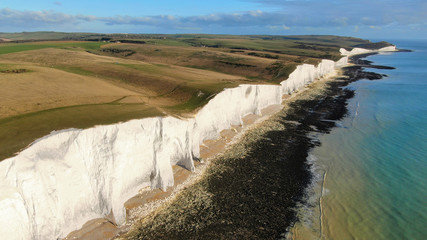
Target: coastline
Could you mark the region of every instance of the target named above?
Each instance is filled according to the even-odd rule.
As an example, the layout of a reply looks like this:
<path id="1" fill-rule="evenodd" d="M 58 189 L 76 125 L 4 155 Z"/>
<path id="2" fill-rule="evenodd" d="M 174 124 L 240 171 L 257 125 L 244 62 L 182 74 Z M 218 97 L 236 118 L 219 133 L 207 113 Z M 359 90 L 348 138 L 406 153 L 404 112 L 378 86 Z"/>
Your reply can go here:
<path id="1" fill-rule="evenodd" d="M 269 105 L 261 110 L 259 114 L 252 113 L 247 115 L 242 118 L 242 125 L 232 125 L 232 128 L 221 131 L 218 138 L 206 140 L 200 146 L 200 159 L 203 161 L 195 161 L 195 171 L 191 172 L 184 168 L 179 166 L 174 166 L 174 174 L 175 184 L 164 191 L 160 189 L 152 189 L 148 187 L 140 190 L 138 194 L 129 199 L 125 204 L 127 216 L 127 220 L 125 224 L 120 226 L 114 222 L 114 218 L 111 214 L 104 218 L 93 219 L 85 223 L 81 228 L 71 232 L 63 239 L 103 239 L 118 238 L 128 233 L 130 229 L 134 228 L 135 223 L 142 219 L 162 210 L 172 202 L 185 190 L 196 183 L 203 180 L 206 174 L 206 170 L 210 168 L 211 163 L 221 158 L 229 151 L 235 151 L 235 147 L 239 146 L 241 152 L 245 152 L 246 144 L 241 145 L 242 142 L 248 141 L 247 134 L 254 134 L 250 132 L 267 131 L 273 130 L 276 126 L 268 126 L 266 127 L 264 123 L 269 121 L 275 115 L 286 108 L 292 108 L 288 105 L 291 104 L 302 95 L 306 95 L 311 96 L 313 89 L 317 89 L 316 85 L 321 85 L 336 78 L 341 68 L 337 68 L 334 73 L 317 79 L 292 94 L 286 94 L 282 95 L 282 103 Z M 295 120 L 288 120 L 291 125 L 296 124 Z"/>
<path id="2" fill-rule="evenodd" d="M 353 96 L 354 92 L 347 89 L 341 89 L 351 82 L 364 78 L 371 79 L 380 79 L 382 75 L 361 70 L 363 66 L 352 66 L 343 69 L 345 77 L 337 77 L 333 79 L 315 82 L 309 86 L 310 90 L 298 94 L 288 101 L 280 112 L 246 132 L 241 140 L 228 148 L 224 154 L 214 160 L 207 173 L 192 186 L 184 190 L 183 195 L 168 203 L 155 213 L 143 219 L 138 228 L 134 229 L 124 237 L 132 239 L 155 239 L 165 237 L 172 239 L 195 239 L 199 237 L 206 238 L 247 237 L 265 239 L 272 239 L 283 238 L 297 220 L 297 212 L 295 208 L 306 201 L 305 191 L 313 177 L 310 167 L 311 163 L 306 160 L 310 149 L 317 145 L 310 136 L 313 132 L 322 133 L 328 133 L 335 125 L 334 121 L 341 119 L 347 112 L 346 106 L 347 100 Z M 266 165 L 262 175 L 271 177 L 258 182 L 245 179 L 251 183 L 251 189 L 258 184 L 259 198 L 252 199 L 263 212 L 249 213 L 244 211 L 250 211 L 250 201 L 245 194 L 241 195 L 242 186 L 236 186 L 236 182 L 244 184 L 244 176 L 234 177 L 230 182 L 227 178 L 228 170 L 236 174 L 235 168 L 242 169 L 248 160 L 256 162 L 258 169 L 262 164 Z M 276 158 L 291 160 L 284 165 L 290 173 L 299 176 L 292 179 L 287 179 L 287 190 L 282 189 L 281 184 L 276 182 L 272 188 L 264 182 L 276 181 L 284 174 L 273 175 L 280 160 Z M 205 195 L 202 200 L 222 199 L 216 203 L 205 204 L 200 201 L 197 212 L 192 213 L 180 212 L 179 209 L 186 209 L 186 204 L 192 204 L 188 200 L 199 201 L 190 195 Z M 214 182 L 220 189 L 225 184 L 234 184 L 226 190 L 219 190 L 211 186 Z M 253 216 L 264 216 L 264 222 L 260 219 L 248 219 L 246 215 Z M 188 227 L 186 219 L 197 222 L 197 226 Z M 216 216 L 209 219 L 202 217 L 212 215 L 213 211 Z M 363 56 L 355 56 L 351 59 L 354 62 Z M 278 152 L 280 156 L 273 156 L 268 153 Z M 272 206 L 276 206 L 273 212 L 267 210 Z M 283 199 L 291 200 L 286 203 L 278 201 Z M 282 149 L 293 149 L 289 153 Z M 269 145 L 276 145 L 273 151 Z M 215 179 L 220 173 L 221 180 Z M 285 141 L 284 145 L 276 144 Z M 270 195 L 265 191 L 271 191 Z M 209 206 L 217 204 L 221 206 Z M 289 195 L 283 196 L 284 192 Z"/>
<path id="3" fill-rule="evenodd" d="M 261 109 L 258 114 L 251 113 L 242 117 L 242 125 L 232 125 L 230 129 L 225 129 L 220 132 L 218 138 L 205 140 L 200 147 L 200 157 L 201 161 L 195 161 L 195 169 L 193 173 L 183 167 L 177 166 L 173 166 L 174 178 L 174 186 L 168 188 L 164 190 L 158 189 L 152 189 L 148 187 L 140 190 L 138 194 L 127 200 L 124 205 L 126 209 L 126 223 L 123 225 L 117 225 L 114 220 L 112 213 L 104 218 L 97 218 L 88 221 L 80 228 L 69 233 L 64 239 L 108 239 L 126 234 L 133 226 L 135 222 L 154 213 L 168 205 L 178 195 L 189 186 L 200 180 L 205 175 L 205 171 L 215 159 L 222 157 L 226 151 L 231 149 L 240 142 L 247 132 L 262 127 L 264 122 L 279 112 L 301 94 L 305 94 L 313 89 L 313 84 L 320 82 L 326 82 L 336 77 L 337 73 L 340 72 L 339 68 L 332 73 L 315 80 L 308 85 L 299 89 L 292 94 L 284 94 L 281 98 L 283 103 L 269 105 Z"/>
<path id="4" fill-rule="evenodd" d="M 244 133 L 241 139 L 233 144 L 221 155 L 212 161 L 205 174 L 192 185 L 184 190 L 173 200 L 141 221 L 142 226 L 131 231 L 125 238 L 136 239 L 146 238 L 151 239 L 166 238 L 171 239 L 194 239 L 199 238 L 212 239 L 216 237 L 222 239 L 231 236 L 235 238 L 244 237 L 267 239 L 275 239 L 279 237 L 284 237 L 284 232 L 296 219 L 294 208 L 297 202 L 302 200 L 304 190 L 311 178 L 305 160 L 308 150 L 314 146 L 308 134 L 315 129 L 322 132 L 327 131 L 334 123 L 318 121 L 320 117 L 328 115 L 340 115 L 339 109 L 335 112 L 325 112 L 330 105 L 339 105 L 342 99 L 330 97 L 332 92 L 339 91 L 337 81 L 331 80 L 323 80 L 311 84 L 308 91 L 304 91 L 285 102 L 283 110 Z"/>
<path id="5" fill-rule="evenodd" d="M 316 68 L 312 68 L 313 66 L 312 65 L 308 65 L 306 66 L 305 65 L 300 68 L 299 73 L 306 74 L 307 73 L 313 74 L 315 72 L 315 75 L 311 75 L 310 78 L 308 78 L 308 82 L 306 78 L 304 78 L 304 75 L 296 75 L 301 77 L 303 77 L 301 80 L 297 77 L 296 78 L 292 79 L 292 81 L 289 81 L 285 83 L 285 86 L 292 91 L 296 89 L 299 89 L 300 86 L 303 84 L 303 85 L 314 80 L 310 80 L 313 76 L 319 76 L 317 74 L 324 73 L 326 71 L 322 69 L 322 67 L 319 66 L 319 69 Z M 274 87 L 267 87 L 266 85 L 265 87 L 256 87 L 256 92 L 261 91 L 262 94 L 258 96 L 258 95 L 255 95 L 256 99 L 258 99 L 257 101 L 261 101 L 262 102 L 256 103 L 257 108 L 253 108 L 253 106 L 249 105 L 244 107 L 242 111 L 243 113 L 249 110 L 249 112 L 253 111 L 254 112 L 260 111 L 256 109 L 262 109 L 263 106 L 267 106 L 271 104 L 271 101 L 272 99 L 278 98 L 276 97 L 277 94 L 273 96 L 265 95 L 266 91 L 268 92 L 268 90 L 273 89 Z M 156 178 L 153 184 L 153 179 L 151 183 L 152 188 L 162 187 L 165 191 L 167 186 L 171 186 L 171 183 L 173 184 L 173 174 L 172 174 L 172 179 L 170 179 L 170 175 L 167 175 L 167 177 L 164 180 L 162 176 L 160 176 L 160 179 L 158 175 Z M 161 121 L 160 124 L 166 124 L 167 128 L 164 129 L 164 130 L 160 129 L 160 131 L 163 131 L 168 133 L 167 129 L 174 126 L 173 125 L 175 124 L 174 122 L 178 120 L 172 120 L 173 119 L 168 118 L 164 120 L 160 120 Z M 180 165 L 181 164 L 184 165 L 186 168 L 193 169 L 194 168 L 194 165 L 191 164 L 195 164 L 193 162 L 189 162 L 187 160 L 184 162 L 179 163 L 180 160 L 176 159 L 176 160 L 172 160 L 171 158 L 171 165 L 172 163 Z M 221 127 L 219 129 L 221 129 L 222 126 L 224 126 L 224 124 L 230 124 L 231 121 L 231 125 L 234 125 L 232 123 L 237 123 L 239 122 L 239 120 L 235 118 L 236 116 L 230 115 L 231 119 L 227 119 L 226 122 L 218 122 L 219 126 Z M 200 138 L 195 138 L 200 140 L 206 139 L 206 136 L 212 137 L 210 134 L 212 134 L 216 132 L 208 132 L 213 130 L 210 129 L 210 125 L 208 125 L 203 127 L 208 127 L 204 129 L 204 131 L 208 131 L 207 135 L 202 135 L 203 137 Z M 183 152 L 178 154 L 184 154 L 181 156 L 184 157 L 184 159 L 186 159 L 186 156 L 183 156 L 189 153 L 185 151 L 188 151 L 189 148 L 191 148 L 191 143 L 186 143 L 187 145 L 184 146 Z M 133 121 L 126 124 L 127 128 L 132 127 L 133 125 L 139 124 L 138 121 Z M 248 93 L 248 89 L 252 88 L 252 86 L 243 86 L 242 90 L 243 90 L 243 94 L 246 91 L 246 98 Z M 89 133 L 94 130 L 94 133 L 96 133 L 95 131 L 103 130 L 103 126 L 93 130 L 85 131 Z M 116 214 L 117 212 L 117 206 L 118 206 L 116 203 L 114 203 L 115 205 L 113 205 L 113 209 Z M 57 135 L 54 135 L 54 137 L 61 137 L 61 134 L 67 135 L 68 133 L 62 133 Z M 199 152 L 200 153 L 197 145 L 197 152 L 196 152 L 196 156 L 200 156 Z M 12 162 L 11 161 L 3 162 L 6 165 Z M 125 196 L 127 196 L 130 189 L 125 190 L 127 191 Z M 208 112 L 209 114 L 206 115 L 208 117 L 213 114 Z M 153 122 L 149 124 L 159 124 L 157 122 Z M 106 209 L 111 209 L 110 207 L 108 207 L 109 205 L 106 206 Z M 292 124 L 295 124 L 295 121 L 291 120 Z M 239 93 L 237 96 L 240 96 L 240 89 L 238 90 Z M 109 129 L 112 128 L 113 126 L 107 126 Z M 166 148 L 166 150 L 168 145 L 163 146 L 163 148 Z M 46 138 L 52 142 L 53 139 Z M 114 220 L 111 220 L 110 222 L 114 223 Z M 81 135 L 80 132 L 76 132 L 76 133 Z M 111 219 L 114 219 L 114 217 L 111 214 L 112 218 Z M 117 139 L 114 137 L 114 142 Z M 121 219 L 122 216 L 119 216 L 119 219 Z M 33 148 L 31 150 L 37 149 L 37 148 Z M 116 207 L 116 210 L 114 210 L 114 206 Z M 310 106 L 314 104 L 312 102 Z M 188 132 L 188 127 L 187 130 L 183 129 Z M 66 177 L 66 176 L 62 176 L 62 178 Z M 328 65 L 330 65 L 330 63 L 328 62 Z M 217 122 L 212 122 L 216 124 Z M 9 174 L 9 172 L 6 172 L 7 174 Z M 107 204 L 110 204 L 110 203 L 106 202 Z M 262 88 L 264 88 L 262 91 L 261 91 Z M 249 91 L 249 94 L 252 90 Z M 156 121 L 159 121 L 159 120 L 156 119 Z M 301 82 L 297 82 L 297 81 L 301 81 Z M 235 114 L 231 112 L 231 114 Z M 213 126 L 217 126 L 217 125 L 213 125 Z M 170 144 L 168 142 L 165 143 Z M 101 204 L 105 204 L 100 202 Z M 273 102 L 276 101 L 275 99 Z M 319 70 L 319 72 L 316 71 Z M 288 84 L 291 84 L 288 86 Z M 234 97 L 237 97 L 233 95 Z M 228 111 L 227 113 L 231 111 Z M 241 122 L 241 119 L 240 119 L 240 122 Z M 216 129 L 216 127 L 213 128 Z M 248 136 L 245 134 L 245 136 Z M 174 135 L 171 135 L 175 137 Z M 193 151 L 195 151 L 194 148 Z M 270 153 L 273 153 L 274 151 Z M 190 158 L 190 160 L 193 160 Z M 14 166 L 11 166 L 11 167 L 14 167 Z M 259 96 L 260 98 L 258 99 Z M 218 102 L 216 104 L 218 104 Z M 145 122 L 147 122 L 147 120 Z M 162 127 L 162 125 L 160 125 Z"/>
<path id="6" fill-rule="evenodd" d="M 200 154 L 202 161 L 195 161 L 195 170 L 192 172 L 180 166 L 173 166 L 174 178 L 174 186 L 170 187 L 165 191 L 158 189 L 152 189 L 148 187 L 140 190 L 138 194 L 129 199 L 124 205 L 127 213 L 127 220 L 124 225 L 118 226 L 114 221 L 111 215 L 104 218 L 93 219 L 85 223 L 81 228 L 69 233 L 63 240 L 72 239 L 108 239 L 115 238 L 128 232 L 137 221 L 157 211 L 170 202 L 183 190 L 200 180 L 212 161 L 223 154 L 229 148 L 239 141 L 244 134 L 249 130 L 255 128 L 264 121 L 282 109 L 282 105 L 271 105 L 261 110 L 261 115 L 250 114 L 242 118 L 244 126 L 233 126 L 233 128 L 221 131 L 219 138 L 205 141 L 200 147 Z M 287 99 L 294 97 L 296 95 L 288 95 Z"/>
<path id="7" fill-rule="evenodd" d="M 325 239 L 323 232 L 324 228 L 324 214 L 322 209 L 324 198 L 328 191 L 329 190 L 324 187 L 328 172 L 324 169 L 316 164 L 317 159 L 316 156 L 312 154 L 312 151 L 309 151 L 307 160 L 310 165 L 310 169 L 312 176 L 311 182 L 307 187 L 303 201 L 299 203 L 297 207 L 298 209 L 297 214 L 299 219 L 291 226 L 286 236 L 286 239 L 291 240 L 298 240 Z M 368 53 L 355 55 L 349 58 L 349 62 L 353 64 L 343 68 L 343 74 L 348 77 L 348 82 L 342 87 L 345 87 L 351 83 L 360 80 L 380 80 L 387 76 L 387 75 L 369 71 L 365 68 L 378 69 L 384 69 L 391 70 L 395 69 L 394 67 L 379 65 L 374 65 L 372 61 L 366 60 L 364 58 L 379 53 Z M 339 120 L 346 116 L 348 111 L 347 106 L 348 101 L 354 96 L 356 90 L 351 89 L 347 89 L 351 96 L 345 100 L 345 112 Z M 318 134 L 315 134 L 313 141 L 318 141 Z M 399 50 L 395 52 L 407 52 L 411 50 Z"/>
<path id="8" fill-rule="evenodd" d="M 0 162 L 0 173 L 4 181 L 4 186 L 7 190 L 0 204 L 0 210 L 9 216 L 10 228 L 2 229 L 2 235 L 29 238 L 62 237 L 94 219 L 107 217 L 110 223 L 121 225 L 126 222 L 126 211 L 123 204 L 143 188 L 150 186 L 152 190 L 160 188 L 165 191 L 174 184 L 173 165 L 180 165 L 192 171 L 196 160 L 200 155 L 200 146 L 206 140 L 218 138 L 221 130 L 242 124 L 242 118 L 249 114 L 260 114 L 262 109 L 270 105 L 282 103 L 282 95 L 300 90 L 306 85 L 324 76 L 335 72 L 335 63 L 330 60 L 322 60 L 317 67 L 309 64 L 299 65 L 289 78 L 280 85 L 240 85 L 235 88 L 225 89 L 208 102 L 192 119 L 179 119 L 172 117 L 145 118 L 112 125 L 98 126 L 88 129 L 71 129 L 67 131 L 54 132 L 38 140 L 14 157 Z"/>

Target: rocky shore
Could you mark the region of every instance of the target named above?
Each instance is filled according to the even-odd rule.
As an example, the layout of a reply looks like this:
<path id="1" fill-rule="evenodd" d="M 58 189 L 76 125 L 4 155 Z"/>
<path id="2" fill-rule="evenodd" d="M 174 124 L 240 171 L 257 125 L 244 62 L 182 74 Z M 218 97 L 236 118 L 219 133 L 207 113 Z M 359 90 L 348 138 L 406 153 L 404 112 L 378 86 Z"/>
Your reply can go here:
<path id="1" fill-rule="evenodd" d="M 284 238 L 286 231 L 297 221 L 295 205 L 304 201 L 304 191 L 310 182 L 312 176 L 307 158 L 309 150 L 317 144 L 308 135 L 313 132 L 327 133 L 335 125 L 334 121 L 341 119 L 346 113 L 347 100 L 354 95 L 354 91 L 343 88 L 351 82 L 361 79 L 381 79 L 383 75 L 363 70 L 367 67 L 384 68 L 380 66 L 371 66 L 369 62 L 361 59 L 365 56 L 352 56 L 351 61 L 358 64 L 343 68 L 342 72 L 343 76 L 311 84 L 307 90 L 286 101 L 284 107 L 280 112 L 244 134 L 239 142 L 229 147 L 224 154 L 213 160 L 201 179 L 181 192 L 175 199 L 152 214 L 139 221 L 131 232 L 120 237 L 132 239 L 269 239 Z"/>

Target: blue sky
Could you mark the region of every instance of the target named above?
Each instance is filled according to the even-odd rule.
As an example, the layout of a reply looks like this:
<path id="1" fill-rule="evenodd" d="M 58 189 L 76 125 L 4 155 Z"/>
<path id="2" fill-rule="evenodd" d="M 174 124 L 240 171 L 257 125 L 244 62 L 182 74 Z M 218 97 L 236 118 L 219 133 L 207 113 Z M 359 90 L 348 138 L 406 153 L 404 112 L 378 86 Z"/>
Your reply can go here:
<path id="1" fill-rule="evenodd" d="M 200 33 L 223 34 L 264 34 L 283 35 L 306 34 L 326 34 L 385 39 L 402 38 L 427 38 L 427 0 L 263 0 L 221 0 L 211 1 L 189 0 L 174 1 L 170 0 L 81 0 L 0 0 L 0 32 L 43 31 L 120 33 Z"/>

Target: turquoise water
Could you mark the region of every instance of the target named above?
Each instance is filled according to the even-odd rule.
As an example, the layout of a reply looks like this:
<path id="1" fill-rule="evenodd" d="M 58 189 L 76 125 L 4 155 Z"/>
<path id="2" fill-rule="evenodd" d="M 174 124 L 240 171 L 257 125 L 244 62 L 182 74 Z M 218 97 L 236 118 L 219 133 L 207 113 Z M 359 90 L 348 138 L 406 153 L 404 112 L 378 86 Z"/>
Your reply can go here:
<path id="1" fill-rule="evenodd" d="M 349 113 L 330 134 L 320 136 L 321 146 L 314 149 L 310 155 L 314 160 L 315 170 L 319 177 L 314 187 L 317 197 L 312 203 L 313 207 L 310 217 L 305 216 L 304 222 L 294 229 L 294 239 L 397 239 L 427 239 L 427 41 L 391 41 L 399 47 L 416 51 L 408 53 L 396 53 L 371 56 L 367 58 L 376 64 L 396 67 L 396 70 L 386 70 L 368 69 L 372 71 L 387 74 L 387 78 L 376 81 L 363 80 L 350 84 L 349 87 L 356 90 L 356 96 L 349 101 Z"/>

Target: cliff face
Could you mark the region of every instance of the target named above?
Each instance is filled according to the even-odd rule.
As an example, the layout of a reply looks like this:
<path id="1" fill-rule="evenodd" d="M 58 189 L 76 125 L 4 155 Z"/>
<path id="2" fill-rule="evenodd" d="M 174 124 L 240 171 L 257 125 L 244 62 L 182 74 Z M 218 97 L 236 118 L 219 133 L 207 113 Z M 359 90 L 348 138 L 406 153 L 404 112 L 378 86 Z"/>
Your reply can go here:
<path id="1" fill-rule="evenodd" d="M 288 79 L 280 83 L 282 87 L 282 92 L 286 94 L 290 94 L 295 91 L 314 81 L 316 79 L 323 77 L 327 77 L 327 75 L 334 73 L 335 66 L 335 62 L 328 60 L 322 60 L 316 68 L 314 65 L 306 64 L 300 65 L 290 74 Z"/>
<path id="2" fill-rule="evenodd" d="M 139 189 L 148 186 L 165 189 L 173 184 L 172 166 L 178 164 L 190 170 L 194 169 L 193 157 L 199 157 L 199 147 L 205 140 L 218 137 L 220 131 L 242 123 L 242 117 L 251 113 L 260 114 L 262 109 L 269 105 L 281 103 L 283 94 L 290 94 L 315 80 L 335 73 L 335 68 L 347 64 L 347 56 L 336 63 L 329 60 L 323 60 L 317 67 L 306 64 L 300 65 L 289 77 L 279 85 L 245 85 L 225 90 L 217 95 L 196 114 L 195 118 L 183 120 L 171 117 L 146 118 L 113 125 L 101 126 L 83 130 L 73 129 L 55 132 L 38 140 L 16 156 L 0 162 L 0 216 L 0 235 L 9 239 L 51 239 L 61 237 L 78 228 L 88 220 L 107 215 L 112 211 L 118 224 L 124 223 L 125 217 L 124 202 L 137 193 Z M 353 51 L 345 54 L 351 55 Z"/>
<path id="3" fill-rule="evenodd" d="M 396 51 L 396 46 L 388 46 L 375 50 L 370 50 L 362 48 L 354 48 L 350 51 L 348 51 L 343 48 L 340 49 L 340 53 L 345 56 L 350 56 L 354 55 L 370 53 L 381 52 L 389 52 Z"/>

